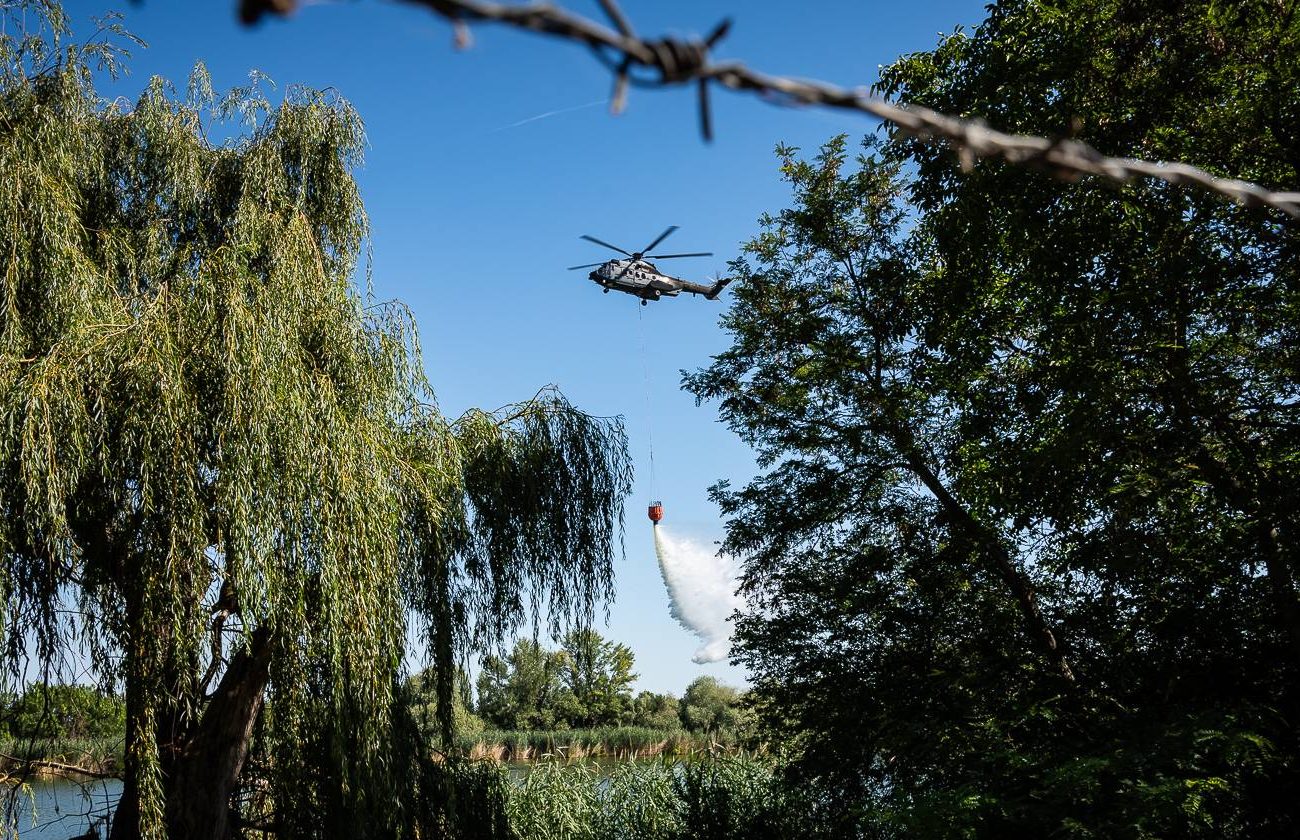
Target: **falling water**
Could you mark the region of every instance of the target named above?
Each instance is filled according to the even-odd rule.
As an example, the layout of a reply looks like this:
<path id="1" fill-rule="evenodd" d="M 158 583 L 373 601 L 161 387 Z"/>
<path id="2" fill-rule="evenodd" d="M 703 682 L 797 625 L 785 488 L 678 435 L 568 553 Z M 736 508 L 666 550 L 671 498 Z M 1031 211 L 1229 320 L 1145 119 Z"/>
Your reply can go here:
<path id="1" fill-rule="evenodd" d="M 654 528 L 656 552 L 661 572 L 670 597 L 670 613 L 683 627 L 700 638 L 704 643 L 694 654 L 693 661 L 697 663 L 717 662 L 726 658 L 730 648 L 732 629 L 730 618 L 733 612 L 744 607 L 744 600 L 736 593 L 738 570 L 734 560 L 690 539 L 674 537 L 668 533 L 662 524 Z"/>

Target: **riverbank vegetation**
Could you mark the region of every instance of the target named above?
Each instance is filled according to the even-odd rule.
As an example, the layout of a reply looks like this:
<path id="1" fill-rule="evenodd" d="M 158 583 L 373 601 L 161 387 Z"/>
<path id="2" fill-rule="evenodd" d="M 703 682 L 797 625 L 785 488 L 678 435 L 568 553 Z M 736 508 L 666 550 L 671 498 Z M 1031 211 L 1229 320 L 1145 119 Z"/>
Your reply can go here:
<path id="1" fill-rule="evenodd" d="M 662 756 L 679 757 L 708 752 L 736 752 L 752 747 L 753 743 L 732 730 L 692 731 L 682 728 L 659 729 L 635 726 L 620 726 L 565 730 L 485 730 L 476 734 L 459 735 L 455 740 L 455 753 L 474 759 L 486 759 L 515 762 L 536 760 L 552 756 L 571 760 L 592 757 L 605 757 L 618 759 Z"/>
<path id="2" fill-rule="evenodd" d="M 506 657 L 486 656 L 483 661 L 474 710 L 485 726 L 504 730 L 571 729 L 618 726 L 632 726 L 663 729 L 684 728 L 693 732 L 736 731 L 746 726 L 745 705 L 740 691 L 705 675 L 688 684 L 681 697 L 647 691 L 632 693 L 634 654 L 624 645 L 603 639 L 595 630 L 581 629 L 566 636 L 558 650 L 549 650 L 535 640 L 520 638 Z M 464 704 L 471 702 L 468 690 L 461 690 L 457 701 Z"/>
<path id="3" fill-rule="evenodd" d="M 452 808 L 438 815 L 447 829 L 439 835 L 467 840 L 772 840 L 795 837 L 828 838 L 817 815 L 825 805 L 785 783 L 771 762 L 743 756 L 724 757 L 701 755 L 684 760 L 651 760 L 602 763 L 583 761 L 545 760 L 523 768 L 508 768 L 493 763 L 453 761 L 443 767 L 448 785 L 460 792 Z"/>
<path id="4" fill-rule="evenodd" d="M 122 774 L 124 754 L 124 737 L 120 734 L 115 736 L 72 738 L 0 738 L 0 773 L 15 777 L 65 776 L 74 778 L 79 776 L 118 777 Z"/>
<path id="5" fill-rule="evenodd" d="M 530 638 L 517 639 L 508 655 L 485 657 L 475 692 L 464 672 L 457 672 L 451 699 L 453 739 L 445 743 L 438 727 L 438 705 L 432 673 L 428 668 L 407 679 L 405 698 L 426 740 L 458 755 L 502 761 L 530 761 L 546 756 L 585 757 L 679 756 L 702 752 L 759 748 L 757 733 L 742 693 L 708 675 L 694 679 L 680 696 L 644 691 L 633 694 L 635 657 L 627 646 L 607 640 L 594 630 L 582 629 L 566 635 L 555 651 Z"/>
<path id="6" fill-rule="evenodd" d="M 0 701 L 0 771 L 11 774 L 71 774 L 114 775 L 122 771 L 125 725 L 125 707 L 123 698 L 105 694 L 91 687 L 78 685 L 34 683 L 20 694 Z"/>
<path id="7" fill-rule="evenodd" d="M 125 728 L 125 706 L 123 698 L 83 685 L 34 683 L 19 695 L 6 699 L 0 697 L 0 738 L 29 739 L 77 739 L 121 736 Z"/>
<path id="8" fill-rule="evenodd" d="M 795 795 L 780 780 L 770 762 L 741 757 L 700 757 L 683 761 L 626 761 L 608 767 L 589 763 L 541 762 L 506 788 L 506 815 L 518 840 L 671 840 L 695 838 L 718 840 L 763 840 L 797 837 L 816 837 L 813 804 Z"/>

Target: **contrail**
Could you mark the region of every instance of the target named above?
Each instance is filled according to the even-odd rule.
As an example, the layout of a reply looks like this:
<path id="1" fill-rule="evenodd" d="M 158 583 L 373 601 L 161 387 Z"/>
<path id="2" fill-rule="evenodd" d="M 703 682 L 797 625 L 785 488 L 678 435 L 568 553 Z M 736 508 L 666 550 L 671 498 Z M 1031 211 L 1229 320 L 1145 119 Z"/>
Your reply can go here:
<path id="1" fill-rule="evenodd" d="M 693 661 L 699 664 L 722 661 L 729 653 L 732 633 L 731 616 L 736 610 L 744 608 L 745 602 L 737 592 L 738 567 L 734 560 L 692 540 L 671 537 L 662 525 L 654 526 L 656 552 L 662 575 L 670 597 L 670 613 L 682 626 L 705 642 L 694 654 Z"/>
<path id="2" fill-rule="evenodd" d="M 490 134 L 522 126 L 529 123 L 555 116 L 605 104 L 610 100 L 603 99 L 584 104 L 546 112 L 520 120 L 516 122 L 493 129 L 485 133 Z"/>

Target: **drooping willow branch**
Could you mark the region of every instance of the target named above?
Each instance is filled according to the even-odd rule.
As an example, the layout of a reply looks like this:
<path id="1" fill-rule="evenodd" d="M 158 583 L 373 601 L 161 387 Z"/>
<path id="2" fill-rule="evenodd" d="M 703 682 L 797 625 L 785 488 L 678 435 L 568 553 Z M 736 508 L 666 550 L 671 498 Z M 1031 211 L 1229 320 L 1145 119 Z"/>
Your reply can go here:
<path id="1" fill-rule="evenodd" d="M 22 40 L 5 35 L 6 16 L 26 10 L 0 2 L 0 232 L 0 454 L 0 668 L 17 684 L 29 657 L 47 673 L 85 649 L 97 683 L 125 685 L 127 730 L 120 816 L 146 836 L 221 836 L 238 787 L 269 791 L 284 836 L 310 837 L 390 795 L 407 774 L 388 758 L 405 734 L 399 697 L 411 612 L 429 623 L 435 661 L 450 676 L 455 655 L 504 635 L 529 616 L 567 625 L 610 599 L 631 469 L 620 421 L 588 417 L 550 390 L 515 408 L 448 421 L 436 410 L 408 310 L 374 303 L 355 283 L 369 230 L 353 173 L 364 144 L 360 119 L 344 100 L 296 87 L 275 107 L 253 86 L 218 96 L 200 65 L 181 98 L 157 79 L 129 106 L 99 98 L 87 48 L 63 49 L 68 31 L 36 1 Z M 320 798 L 321 779 L 347 780 Z M 275 714 L 261 714 L 266 696 L 274 696 Z M 374 820 L 400 817 L 385 805 Z"/>
<path id="2" fill-rule="evenodd" d="M 1191 164 L 1106 156 L 1084 142 L 1072 139 L 1010 134 L 991 129 L 979 119 L 964 119 L 917 106 L 901 105 L 872 95 L 864 89 L 849 89 L 821 82 L 764 74 L 738 61 L 712 62 L 710 52 L 726 33 L 730 22 L 725 20 L 703 39 L 666 38 L 650 40 L 639 38 L 614 0 L 599 0 L 616 31 L 547 3 L 506 4 L 481 0 L 403 0 L 427 8 L 451 22 L 458 47 L 469 44 L 467 22 L 494 22 L 586 45 L 615 74 L 614 111 L 622 110 L 629 84 L 652 88 L 693 83 L 698 91 L 701 130 L 706 140 L 713 136 L 708 87 L 713 83 L 732 90 L 756 93 L 767 100 L 789 105 L 810 105 L 860 112 L 887 122 L 901 132 L 920 139 L 945 141 L 954 148 L 967 169 L 978 159 L 990 158 L 1043 169 L 1067 180 L 1089 175 L 1121 183 L 1140 178 L 1150 178 L 1216 193 L 1247 207 L 1269 207 L 1300 219 L 1300 191 L 1272 191 L 1249 181 L 1219 177 Z M 298 8 L 298 0 L 240 0 L 240 17 L 250 24 L 267 14 L 286 15 Z"/>

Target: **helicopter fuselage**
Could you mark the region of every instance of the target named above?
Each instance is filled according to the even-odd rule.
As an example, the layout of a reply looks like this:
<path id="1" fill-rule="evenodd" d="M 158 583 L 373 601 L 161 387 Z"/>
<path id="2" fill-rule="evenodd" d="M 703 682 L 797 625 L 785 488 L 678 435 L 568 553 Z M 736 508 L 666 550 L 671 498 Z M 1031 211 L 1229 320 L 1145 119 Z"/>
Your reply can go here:
<path id="1" fill-rule="evenodd" d="M 646 260 L 611 260 L 599 266 L 588 275 L 590 279 L 608 290 L 614 290 L 631 294 L 645 300 L 655 300 L 665 296 L 676 296 L 681 293 L 683 281 L 663 274 L 651 263 Z"/>
<path id="2" fill-rule="evenodd" d="M 615 290 L 638 297 L 643 305 L 666 296 L 674 297 L 685 291 L 714 301 L 723 288 L 730 282 L 730 278 L 717 279 L 712 285 L 704 285 L 665 275 L 649 259 L 664 259 L 712 256 L 711 252 L 702 252 L 671 254 L 654 254 L 653 249 L 676 230 L 677 226 L 670 226 L 643 250 L 631 252 L 584 233 L 580 238 L 626 255 L 627 259 L 614 259 L 603 262 L 571 266 L 570 271 L 595 267 L 588 275 L 589 279 L 601 286 L 606 293 Z"/>
<path id="3" fill-rule="evenodd" d="M 664 274 L 647 260 L 609 260 L 589 273 L 589 278 L 603 287 L 606 291 L 613 290 L 630 294 L 642 299 L 643 303 L 661 298 L 678 296 L 683 291 L 715 300 L 718 293 L 730 280 L 723 280 L 713 285 L 698 284 Z"/>

